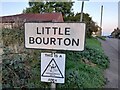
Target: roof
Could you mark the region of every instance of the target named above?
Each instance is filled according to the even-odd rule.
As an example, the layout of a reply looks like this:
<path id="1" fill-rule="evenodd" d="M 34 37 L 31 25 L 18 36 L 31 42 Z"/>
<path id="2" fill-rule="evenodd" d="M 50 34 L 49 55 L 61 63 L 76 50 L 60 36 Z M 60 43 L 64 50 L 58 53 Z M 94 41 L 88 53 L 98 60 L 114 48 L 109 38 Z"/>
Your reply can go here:
<path id="1" fill-rule="evenodd" d="M 28 14 L 21 14 L 6 16 L 0 17 L 1 19 L 2 17 L 2 23 L 14 22 L 18 20 L 21 21 L 26 20 L 24 21 L 31 22 L 63 22 L 63 18 L 61 13 L 45 13 L 41 14 L 37 13 L 36 14 L 30 13 L 26 13 Z"/>

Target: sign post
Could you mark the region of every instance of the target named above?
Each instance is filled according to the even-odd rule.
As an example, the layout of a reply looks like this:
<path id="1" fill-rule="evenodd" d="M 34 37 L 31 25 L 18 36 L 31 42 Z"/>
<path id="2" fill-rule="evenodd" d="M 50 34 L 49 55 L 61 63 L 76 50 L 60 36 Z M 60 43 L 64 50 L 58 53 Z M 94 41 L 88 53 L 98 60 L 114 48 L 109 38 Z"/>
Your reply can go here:
<path id="1" fill-rule="evenodd" d="M 56 83 L 51 82 L 51 90 L 56 90 Z M 56 51 L 52 51 L 52 54 L 56 53 Z"/>
<path id="2" fill-rule="evenodd" d="M 84 50 L 85 36 L 85 27 L 86 27 L 84 23 L 25 23 L 25 46 L 26 48 L 35 49 L 46 49 L 55 50 L 55 51 L 52 51 L 52 53 L 41 53 L 41 81 L 44 82 L 51 82 L 51 89 L 54 90 L 55 90 L 56 86 L 56 83 L 64 83 L 65 81 L 65 54 L 56 53 L 56 51 L 57 50 L 63 50 L 78 51 L 82 51 Z"/>
<path id="3" fill-rule="evenodd" d="M 56 84 L 55 83 L 51 83 L 51 90 L 55 90 L 56 88 Z"/>

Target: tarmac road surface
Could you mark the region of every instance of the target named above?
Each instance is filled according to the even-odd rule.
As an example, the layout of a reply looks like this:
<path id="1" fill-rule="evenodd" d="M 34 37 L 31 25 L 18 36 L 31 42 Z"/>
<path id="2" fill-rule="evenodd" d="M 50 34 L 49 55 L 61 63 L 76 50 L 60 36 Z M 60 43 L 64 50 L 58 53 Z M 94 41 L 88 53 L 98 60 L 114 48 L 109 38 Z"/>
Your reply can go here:
<path id="1" fill-rule="evenodd" d="M 118 47 L 119 44 L 117 43 L 120 42 L 120 40 L 112 38 L 107 38 L 106 41 L 104 41 L 100 40 L 105 54 L 107 55 L 110 61 L 110 67 L 109 68 L 105 70 L 104 74 L 106 79 L 107 79 L 107 84 L 106 82 L 105 88 L 118 88 L 118 62 L 119 58 L 118 60 L 118 55 L 120 55 L 118 51 L 119 50 Z"/>

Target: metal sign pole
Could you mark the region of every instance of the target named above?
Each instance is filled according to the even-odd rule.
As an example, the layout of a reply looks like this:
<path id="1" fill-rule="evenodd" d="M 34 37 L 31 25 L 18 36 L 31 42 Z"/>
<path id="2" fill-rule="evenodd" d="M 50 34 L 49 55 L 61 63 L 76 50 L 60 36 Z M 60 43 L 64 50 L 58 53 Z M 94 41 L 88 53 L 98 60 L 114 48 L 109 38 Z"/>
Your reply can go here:
<path id="1" fill-rule="evenodd" d="M 51 90 L 56 90 L 56 84 L 52 82 L 51 85 Z"/>
<path id="2" fill-rule="evenodd" d="M 51 90 L 56 90 L 56 83 L 52 82 L 51 83 Z M 52 51 L 52 54 L 55 54 L 56 52 L 57 51 Z"/>

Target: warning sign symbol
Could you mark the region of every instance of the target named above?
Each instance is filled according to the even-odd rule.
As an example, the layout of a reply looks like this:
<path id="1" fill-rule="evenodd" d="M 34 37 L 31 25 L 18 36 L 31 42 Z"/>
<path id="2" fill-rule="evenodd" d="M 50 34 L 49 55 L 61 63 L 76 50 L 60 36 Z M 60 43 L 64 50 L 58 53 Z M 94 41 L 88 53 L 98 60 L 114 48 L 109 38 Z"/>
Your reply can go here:
<path id="1" fill-rule="evenodd" d="M 53 57 L 52 59 L 47 66 L 42 74 L 43 77 L 49 77 L 60 78 L 64 78 L 55 60 L 54 59 Z"/>

